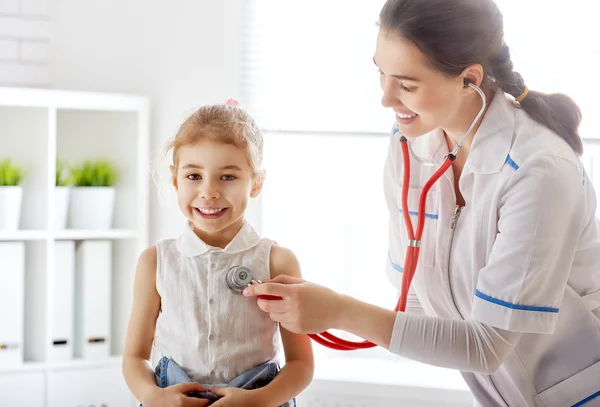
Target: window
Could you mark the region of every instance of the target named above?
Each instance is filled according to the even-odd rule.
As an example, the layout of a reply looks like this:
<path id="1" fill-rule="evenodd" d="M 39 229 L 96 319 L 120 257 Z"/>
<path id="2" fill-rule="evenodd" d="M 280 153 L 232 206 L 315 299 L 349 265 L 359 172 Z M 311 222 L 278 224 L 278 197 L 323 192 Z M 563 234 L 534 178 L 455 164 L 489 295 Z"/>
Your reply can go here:
<path id="1" fill-rule="evenodd" d="M 553 0 L 530 0 L 526 1 L 506 0 L 496 0 L 504 16 L 506 42 L 510 46 L 516 70 L 520 72 L 531 89 L 549 93 L 560 92 L 568 94 L 580 105 L 583 115 L 581 133 L 584 138 L 600 138 L 600 123 L 597 118 L 600 105 L 596 96 L 600 89 L 597 79 L 598 66 L 600 62 L 600 32 L 597 27 L 600 16 L 600 3 L 593 0 L 571 0 L 565 8 L 565 1 Z"/>
<path id="2" fill-rule="evenodd" d="M 245 2 L 241 74 L 242 102 L 265 129 L 322 132 L 340 132 L 352 133 L 371 132 L 386 133 L 390 127 L 390 114 L 380 106 L 380 91 L 377 70 L 372 61 L 375 41 L 378 30 L 376 23 L 383 0 L 356 1 L 334 0 L 277 1 L 271 0 L 253 0 Z"/>
<path id="3" fill-rule="evenodd" d="M 241 76 L 242 98 L 245 105 L 265 129 L 284 130 L 359 133 L 369 132 L 386 133 L 390 126 L 390 114 L 379 105 L 381 96 L 376 68 L 372 62 L 377 31 L 378 14 L 385 1 L 306 0 L 301 2 L 288 0 L 250 0 L 245 2 Z M 594 0 L 571 0 L 567 8 L 560 0 L 496 0 L 504 16 L 506 41 L 511 48 L 515 69 L 523 75 L 530 88 L 546 92 L 562 91 L 572 96 L 581 105 L 584 115 L 582 133 L 585 138 L 600 138 L 595 112 L 599 111 L 597 71 L 600 60 L 600 34 L 597 23 L 600 19 L 600 3 Z"/>
<path id="4" fill-rule="evenodd" d="M 379 136 L 345 136 L 322 134 L 302 134 L 268 133 L 266 137 L 265 165 L 268 175 L 263 192 L 262 207 L 262 230 L 265 236 L 272 236 L 280 244 L 293 250 L 301 261 L 304 276 L 308 279 L 387 308 L 394 308 L 396 292 L 387 281 L 385 270 L 388 239 L 388 212 L 382 193 L 383 175 L 383 163 L 387 154 L 388 138 Z"/>

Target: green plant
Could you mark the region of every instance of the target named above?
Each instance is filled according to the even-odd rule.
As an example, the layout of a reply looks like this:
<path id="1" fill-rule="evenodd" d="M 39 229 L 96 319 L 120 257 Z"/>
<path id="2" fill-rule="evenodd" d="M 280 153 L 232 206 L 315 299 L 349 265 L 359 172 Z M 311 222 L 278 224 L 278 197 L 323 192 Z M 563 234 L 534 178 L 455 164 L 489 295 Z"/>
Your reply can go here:
<path id="1" fill-rule="evenodd" d="M 4 160 L 0 161 L 0 186 L 15 186 L 19 185 L 22 180 L 24 176 L 24 171 L 20 168 L 15 165 L 14 166 L 9 158 Z"/>
<path id="2" fill-rule="evenodd" d="M 117 172 L 115 166 L 110 162 L 106 160 L 99 160 L 95 161 L 87 160 L 80 165 L 71 168 L 71 178 L 75 186 L 80 187 L 110 187 L 115 184 Z"/>
<path id="3" fill-rule="evenodd" d="M 69 172 L 67 167 L 63 161 L 57 159 L 56 164 L 56 179 L 55 184 L 57 187 L 62 186 L 66 186 L 70 185 L 71 181 L 71 177 L 69 176 Z"/>

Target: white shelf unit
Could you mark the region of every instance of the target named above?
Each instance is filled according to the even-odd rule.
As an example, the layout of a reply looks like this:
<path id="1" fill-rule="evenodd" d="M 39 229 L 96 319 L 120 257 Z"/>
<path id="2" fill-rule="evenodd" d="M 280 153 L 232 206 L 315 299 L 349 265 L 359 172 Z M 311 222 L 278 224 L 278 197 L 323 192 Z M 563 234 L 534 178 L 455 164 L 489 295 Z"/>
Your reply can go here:
<path id="1" fill-rule="evenodd" d="M 14 232 L 0 231 L 0 242 L 25 242 L 25 274 L 23 364 L 0 366 L 0 406 L 55 407 L 74 407 L 79 406 L 130 407 L 136 403 L 126 386 L 121 373 L 121 358 L 131 303 L 134 270 L 139 253 L 148 246 L 149 210 L 149 126 L 150 104 L 147 98 L 139 96 L 40 89 L 0 88 L 0 159 L 9 158 L 26 170 L 26 176 L 23 183 L 23 202 L 20 229 Z M 111 242 L 110 355 L 106 360 L 91 360 L 75 359 L 63 362 L 52 362 L 49 357 L 53 343 L 52 337 L 54 293 L 55 277 L 55 241 L 72 241 L 103 240 Z M 56 230 L 55 225 L 55 179 L 56 157 L 71 165 L 87 159 L 105 158 L 114 163 L 118 171 L 115 208 L 112 230 Z M 2 262 L 0 258 L 0 282 L 2 278 Z M 11 311 L 3 309 L 0 313 Z"/>

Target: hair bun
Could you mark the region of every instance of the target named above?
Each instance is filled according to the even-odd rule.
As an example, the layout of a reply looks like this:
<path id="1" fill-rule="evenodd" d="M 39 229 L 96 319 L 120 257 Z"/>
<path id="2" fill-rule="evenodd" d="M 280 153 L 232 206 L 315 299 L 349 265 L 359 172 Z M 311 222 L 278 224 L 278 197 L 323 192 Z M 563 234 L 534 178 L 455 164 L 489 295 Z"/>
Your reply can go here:
<path id="1" fill-rule="evenodd" d="M 238 101 L 230 98 L 225 101 L 224 104 L 230 106 L 238 106 L 240 105 Z"/>

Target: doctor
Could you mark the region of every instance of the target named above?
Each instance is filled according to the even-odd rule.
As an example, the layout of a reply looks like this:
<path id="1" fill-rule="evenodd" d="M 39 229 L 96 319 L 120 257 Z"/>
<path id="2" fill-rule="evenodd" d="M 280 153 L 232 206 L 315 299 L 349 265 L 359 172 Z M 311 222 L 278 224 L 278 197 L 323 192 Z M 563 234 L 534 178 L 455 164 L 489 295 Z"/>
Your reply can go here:
<path id="1" fill-rule="evenodd" d="M 394 110 L 396 122 L 390 137 L 389 155 L 385 167 L 385 193 L 390 213 L 388 273 L 391 282 L 400 290 L 405 255 L 409 242 L 401 205 L 404 165 L 400 139 L 403 134 L 411 145 L 408 209 L 415 224 L 419 195 L 424 185 L 474 121 L 482 106 L 482 97 L 467 82 L 482 88 L 488 103 L 482 119 L 476 122 L 451 167 L 432 188 L 427 200 L 425 225 L 417 270 L 408 297 L 406 312 L 395 312 L 370 305 L 309 282 L 286 276 L 246 289 L 246 296 L 271 295 L 283 297 L 281 301 L 258 300 L 259 306 L 286 329 L 299 333 L 315 333 L 334 328 L 348 331 L 388 349 L 393 353 L 429 364 L 460 370 L 477 401 L 483 406 L 600 406 L 600 223 L 596 220 L 596 196 L 578 157 L 583 148 L 578 132 L 580 112 L 572 100 L 561 94 L 548 95 L 529 90 L 520 74 L 514 71 L 508 46 L 504 43 L 501 13 L 491 0 L 388 0 L 382 10 L 374 60 L 379 70 L 384 105 Z"/>

